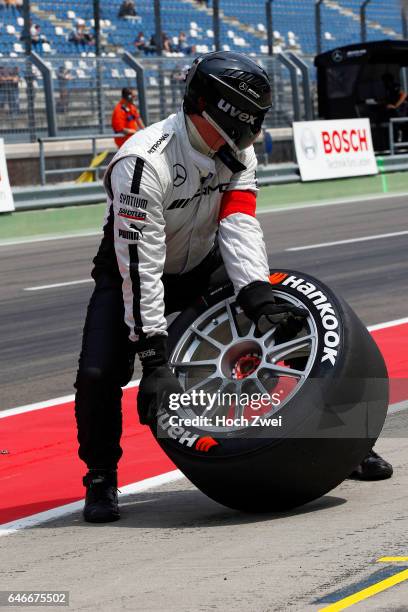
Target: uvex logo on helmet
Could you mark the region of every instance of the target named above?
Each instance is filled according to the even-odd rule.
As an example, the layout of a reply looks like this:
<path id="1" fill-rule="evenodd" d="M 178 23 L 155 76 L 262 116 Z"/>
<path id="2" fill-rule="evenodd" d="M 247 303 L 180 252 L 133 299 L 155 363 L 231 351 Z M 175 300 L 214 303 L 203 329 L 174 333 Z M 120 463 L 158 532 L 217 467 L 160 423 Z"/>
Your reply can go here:
<path id="1" fill-rule="evenodd" d="M 256 125 L 255 124 L 256 117 L 239 109 L 222 99 L 218 103 L 218 108 L 224 112 L 230 115 L 234 118 L 237 118 L 244 123 L 252 125 Z"/>

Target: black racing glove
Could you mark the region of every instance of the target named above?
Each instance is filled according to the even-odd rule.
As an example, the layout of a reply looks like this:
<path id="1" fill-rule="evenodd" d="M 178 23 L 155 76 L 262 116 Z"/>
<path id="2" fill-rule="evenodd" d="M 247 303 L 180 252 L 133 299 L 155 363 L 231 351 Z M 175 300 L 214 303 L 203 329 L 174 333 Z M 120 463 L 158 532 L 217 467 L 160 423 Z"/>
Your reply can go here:
<path id="1" fill-rule="evenodd" d="M 137 406 L 139 415 L 140 423 L 144 425 L 149 425 L 153 424 L 160 406 L 168 406 L 170 394 L 174 393 L 181 394 L 183 390 L 178 380 L 169 368 L 168 363 L 167 336 L 162 335 L 158 335 L 143 340 L 138 343 L 138 354 L 142 365 L 143 373 L 139 388 L 137 399 Z"/>
<path id="2" fill-rule="evenodd" d="M 257 328 L 258 333 L 262 335 L 266 333 L 272 326 L 277 325 L 284 328 L 291 328 L 291 335 L 296 335 L 303 325 L 303 321 L 309 314 L 307 310 L 289 303 L 276 303 L 271 284 L 265 281 L 255 281 L 241 289 L 237 297 L 237 302 L 244 312 L 246 316 L 254 322 Z"/>

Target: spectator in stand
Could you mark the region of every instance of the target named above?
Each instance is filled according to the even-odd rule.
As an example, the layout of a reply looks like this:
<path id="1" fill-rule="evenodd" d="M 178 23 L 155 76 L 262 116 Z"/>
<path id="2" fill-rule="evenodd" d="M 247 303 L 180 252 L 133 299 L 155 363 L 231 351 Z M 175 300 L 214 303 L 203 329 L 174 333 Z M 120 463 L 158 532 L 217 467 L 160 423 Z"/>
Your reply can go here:
<path id="1" fill-rule="evenodd" d="M 147 45 L 144 33 L 143 31 L 140 31 L 137 36 L 134 42 L 134 45 L 137 53 L 142 52 L 146 52 Z"/>
<path id="2" fill-rule="evenodd" d="M 78 47 L 80 45 L 84 48 L 94 44 L 94 37 L 92 33 L 86 27 L 85 23 L 82 19 L 78 19 L 76 23 L 75 28 L 70 32 L 68 40 L 75 43 Z"/>
<path id="3" fill-rule="evenodd" d="M 68 111 L 69 99 L 69 93 L 68 82 L 74 78 L 70 70 L 63 64 L 59 68 L 57 74 L 58 83 L 59 89 L 59 98 L 56 107 L 57 113 L 65 113 Z"/>
<path id="4" fill-rule="evenodd" d="M 112 130 L 119 135 L 115 138 L 115 142 L 119 149 L 132 135 L 133 135 L 139 130 L 145 127 L 135 103 L 136 97 L 136 90 L 131 88 L 126 87 L 122 89 L 122 95 L 121 99 L 114 109 L 112 116 Z"/>
<path id="5" fill-rule="evenodd" d="M 134 0 L 123 0 L 123 1 L 119 9 L 118 16 L 120 18 L 132 18 L 137 17 L 137 14 Z"/>
<path id="6" fill-rule="evenodd" d="M 137 55 L 143 51 L 145 55 L 148 55 L 150 51 L 152 53 L 156 51 L 156 45 L 154 45 L 153 51 L 150 47 L 150 42 L 148 45 L 146 39 L 144 32 L 139 32 L 134 43 Z"/>
<path id="7" fill-rule="evenodd" d="M 152 34 L 150 38 L 149 43 L 145 49 L 145 54 L 148 55 L 152 55 L 156 53 L 157 51 L 156 37 L 155 34 Z"/>
<path id="8" fill-rule="evenodd" d="M 19 68 L 15 66 L 8 66 L 2 65 L 0 68 L 0 110 L 4 110 L 6 102 L 8 104 L 9 114 L 12 115 L 17 115 L 20 113 L 19 92 L 19 83 L 20 79 L 19 74 Z"/>
<path id="9" fill-rule="evenodd" d="M 167 53 L 171 53 L 174 51 L 170 37 L 164 32 L 162 32 L 162 46 L 163 52 Z"/>
<path id="10" fill-rule="evenodd" d="M 143 50 L 145 55 L 152 55 L 156 54 L 157 50 L 156 38 L 156 34 L 152 34 L 147 45 L 145 41 L 143 32 L 140 32 L 134 44 L 137 49 Z M 164 53 L 169 54 L 175 50 L 172 45 L 171 40 L 167 34 L 163 32 L 162 35 L 162 49 Z"/>
<path id="11" fill-rule="evenodd" d="M 189 45 L 187 41 L 187 37 L 185 33 L 181 31 L 179 34 L 178 38 L 178 42 L 176 47 L 176 51 L 185 55 L 187 55 L 194 54 L 196 51 L 196 47 L 193 45 Z"/>
<path id="12" fill-rule="evenodd" d="M 204 7 L 204 6 L 208 8 L 209 6 L 209 0 L 196 0 L 196 1 L 200 6 Z"/>
<path id="13" fill-rule="evenodd" d="M 42 34 L 41 33 L 41 28 L 39 24 L 31 23 L 30 27 L 30 31 L 31 43 L 35 51 L 38 47 L 42 49 L 42 44 L 46 42 L 48 42 L 46 37 Z"/>

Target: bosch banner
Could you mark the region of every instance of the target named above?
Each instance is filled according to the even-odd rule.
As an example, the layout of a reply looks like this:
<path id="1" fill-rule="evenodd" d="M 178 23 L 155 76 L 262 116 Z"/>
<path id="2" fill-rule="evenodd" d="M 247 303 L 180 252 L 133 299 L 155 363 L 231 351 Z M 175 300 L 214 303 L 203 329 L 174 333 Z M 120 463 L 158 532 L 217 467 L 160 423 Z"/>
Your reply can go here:
<path id="1" fill-rule="evenodd" d="M 373 146 L 369 119 L 344 119 L 342 120 L 332 120 L 308 122 L 294 122 L 293 127 L 296 153 L 302 181 L 311 181 L 356 176 L 377 174 L 378 172 Z"/>
<path id="2" fill-rule="evenodd" d="M 0 138 L 0 212 L 7 212 L 14 211 L 14 204 L 8 176 L 5 153 L 4 144 L 4 140 Z"/>

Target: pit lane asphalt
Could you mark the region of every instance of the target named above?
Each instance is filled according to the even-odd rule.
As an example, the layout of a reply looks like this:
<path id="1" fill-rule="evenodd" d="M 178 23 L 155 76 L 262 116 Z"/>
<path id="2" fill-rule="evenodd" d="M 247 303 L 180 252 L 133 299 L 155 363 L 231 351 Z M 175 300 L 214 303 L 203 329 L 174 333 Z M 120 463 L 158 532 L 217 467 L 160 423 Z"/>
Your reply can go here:
<path id="1" fill-rule="evenodd" d="M 72 610 L 130 610 L 138 612 L 197 612 L 220 611 L 249 612 L 316 611 L 327 605 L 316 601 L 342 587 L 351 588 L 380 568 L 375 560 L 382 555 L 406 555 L 408 462 L 407 411 L 389 417 L 378 448 L 395 466 L 394 479 L 376 484 L 347 481 L 328 495 L 290 513 L 278 515 L 243 515 L 212 502 L 185 480 L 124 499 L 122 521 L 109 525 L 85 525 L 77 514 L 20 532 L 3 540 L 0 552 L 0 589 L 70 590 Z M 4 408 L 70 393 L 80 341 L 83 318 L 92 286 L 82 285 L 30 293 L 22 291 L 26 287 L 87 278 L 98 239 L 88 238 L 2 248 L 0 316 L 0 378 Z M 405 200 L 393 199 L 261 215 L 271 265 L 307 271 L 323 280 L 349 301 L 367 325 L 407 316 L 408 263 L 407 258 L 408 236 L 377 240 L 300 252 L 285 252 L 284 248 L 400 231 L 407 227 L 407 205 Z M 407 582 L 356 606 L 356 610 L 407 611 L 408 587 Z"/>
<path id="2" fill-rule="evenodd" d="M 99 242 L 99 236 L 84 237 L 0 247 L 1 266 L 0 273 L 0 368 L 1 410 L 72 393 L 86 307 L 92 290 L 92 283 L 28 292 L 25 288 L 89 278 L 94 256 Z M 322 280 L 347 299 L 367 325 L 408 316 L 408 235 L 297 252 L 285 252 L 286 248 L 400 231 L 408 228 L 408 204 L 405 198 L 393 198 L 262 214 L 259 218 L 264 230 L 270 264 L 276 268 L 285 267 L 308 272 Z M 140 373 L 136 363 L 135 378 Z"/>

